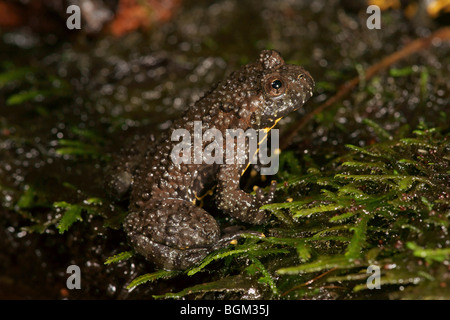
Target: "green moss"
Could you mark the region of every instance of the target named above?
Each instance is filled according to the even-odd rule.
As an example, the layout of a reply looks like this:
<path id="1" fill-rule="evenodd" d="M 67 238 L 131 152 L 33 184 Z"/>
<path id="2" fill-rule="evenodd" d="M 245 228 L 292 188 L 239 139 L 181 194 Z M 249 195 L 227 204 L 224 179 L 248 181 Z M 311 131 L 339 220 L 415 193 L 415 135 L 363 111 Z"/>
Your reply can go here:
<path id="1" fill-rule="evenodd" d="M 380 142 L 366 147 L 347 146 L 349 151 L 320 170 L 308 170 L 306 174 L 299 174 L 300 163 L 290 153 L 282 159 L 283 167 L 296 172 L 293 176 L 286 171 L 279 173 L 284 177 L 291 177 L 278 190 L 290 195 L 298 194 L 291 202 L 269 204 L 262 207 L 274 214 L 274 221 L 266 229 L 266 237 L 248 236 L 244 244 L 211 253 L 202 263 L 186 272 L 188 277 L 207 269 L 210 262 L 231 258 L 238 259 L 247 258 L 260 274 L 255 283 L 264 284 L 271 297 L 296 298 L 311 298 L 324 291 L 331 291 L 335 288 L 345 288 L 348 296 L 369 298 L 373 293 L 400 299 L 405 291 L 408 298 L 435 297 L 439 290 L 449 258 L 448 238 L 449 200 L 449 161 L 446 155 L 450 149 L 449 136 L 442 134 L 436 129 L 428 129 L 423 126 L 412 132 L 413 136 L 392 136 L 380 128 L 375 130 L 380 136 Z M 225 280 L 191 287 L 175 294 L 167 294 L 158 298 L 182 297 L 194 292 L 227 291 L 234 286 Z M 367 270 L 368 266 L 379 266 L 381 290 L 369 290 L 366 283 L 371 275 Z M 373 121 L 365 121 L 371 128 L 378 127 Z M 296 190 L 305 190 L 305 186 L 310 191 L 299 195 Z M 417 291 L 405 287 L 419 287 L 423 290 Z"/>

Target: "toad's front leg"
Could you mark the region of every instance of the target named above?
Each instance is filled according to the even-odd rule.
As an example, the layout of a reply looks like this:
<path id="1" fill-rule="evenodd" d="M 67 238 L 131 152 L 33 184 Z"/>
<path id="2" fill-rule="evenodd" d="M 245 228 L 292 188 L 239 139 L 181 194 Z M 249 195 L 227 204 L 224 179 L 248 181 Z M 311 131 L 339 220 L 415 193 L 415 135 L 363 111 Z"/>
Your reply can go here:
<path id="1" fill-rule="evenodd" d="M 267 219 L 269 214 L 259 208 L 263 205 L 273 201 L 276 189 L 276 182 L 272 181 L 270 188 L 268 193 L 264 193 L 262 189 L 256 189 L 256 195 L 249 194 L 240 189 L 240 181 L 242 170 L 246 167 L 242 165 L 222 165 L 218 173 L 217 180 L 218 178 L 216 201 L 219 209 L 233 217 L 243 222 L 253 224 L 263 224 Z"/>

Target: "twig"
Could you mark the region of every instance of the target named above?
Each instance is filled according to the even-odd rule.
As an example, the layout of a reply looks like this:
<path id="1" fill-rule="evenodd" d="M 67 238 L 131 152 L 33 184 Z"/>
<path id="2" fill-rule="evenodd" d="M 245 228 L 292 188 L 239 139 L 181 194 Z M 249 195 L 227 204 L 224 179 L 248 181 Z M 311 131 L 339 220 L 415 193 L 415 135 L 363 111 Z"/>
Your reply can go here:
<path id="1" fill-rule="evenodd" d="M 450 41 L 450 27 L 444 27 L 437 30 L 427 37 L 416 39 L 401 49 L 393 53 L 367 69 L 364 75 L 364 80 L 369 80 L 380 71 L 405 58 L 419 51 L 430 47 L 435 40 Z M 360 76 L 357 76 L 345 83 L 338 91 L 335 95 L 331 97 L 301 119 L 294 123 L 291 130 L 283 137 L 281 144 L 281 149 L 284 149 L 288 147 L 298 132 L 300 130 L 317 114 L 323 111 L 342 99 L 350 93 L 362 80 Z"/>
<path id="2" fill-rule="evenodd" d="M 293 287 L 286 291 L 281 294 L 281 296 L 284 296 L 293 291 L 298 289 L 302 287 L 308 286 L 310 285 L 321 278 L 338 269 L 335 267 L 334 267 L 329 270 L 311 279 L 306 282 Z"/>

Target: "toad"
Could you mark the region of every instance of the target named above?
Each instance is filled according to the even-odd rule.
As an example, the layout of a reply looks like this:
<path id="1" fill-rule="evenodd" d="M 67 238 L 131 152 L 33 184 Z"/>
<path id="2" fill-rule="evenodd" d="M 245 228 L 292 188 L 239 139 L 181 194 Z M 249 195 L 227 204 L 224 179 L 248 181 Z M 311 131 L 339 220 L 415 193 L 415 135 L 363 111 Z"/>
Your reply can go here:
<path id="1" fill-rule="evenodd" d="M 277 182 L 273 181 L 266 193 L 261 189 L 257 189 L 254 196 L 240 189 L 240 179 L 250 160 L 248 154 L 243 161 L 217 163 L 195 162 L 174 162 L 171 154 L 180 141 L 171 139 L 175 130 L 187 130 L 181 132 L 193 132 L 195 124 L 201 123 L 202 130 L 215 129 L 225 137 L 227 129 L 264 129 L 267 133 L 282 118 L 301 107 L 312 96 L 314 81 L 310 74 L 300 66 L 286 64 L 280 54 L 273 50 L 263 50 L 256 62 L 246 65 L 215 86 L 194 104 L 162 134 L 160 138 L 152 142 L 143 140 L 130 149 L 128 155 L 115 164 L 114 171 L 118 173 L 108 183 L 118 198 L 128 194 L 130 201 L 129 212 L 122 225 L 134 250 L 159 267 L 167 270 L 188 268 L 196 264 L 214 250 L 225 247 L 246 232 L 253 232 L 236 227 L 229 227 L 222 230 L 214 217 L 198 205 L 200 197 L 213 187 L 216 206 L 222 212 L 244 223 L 258 225 L 267 221 L 269 215 L 259 207 L 273 201 Z M 207 141 L 203 141 L 201 147 L 205 148 Z M 188 150 L 198 147 L 192 144 Z"/>

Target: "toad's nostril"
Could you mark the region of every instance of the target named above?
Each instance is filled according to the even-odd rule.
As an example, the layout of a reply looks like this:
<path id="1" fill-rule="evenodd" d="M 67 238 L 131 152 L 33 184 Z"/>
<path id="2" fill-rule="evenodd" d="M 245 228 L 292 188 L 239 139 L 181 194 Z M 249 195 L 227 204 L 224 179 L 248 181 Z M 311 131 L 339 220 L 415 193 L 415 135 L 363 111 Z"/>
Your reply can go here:
<path id="1" fill-rule="evenodd" d="M 315 83 L 312 77 L 311 76 L 307 76 L 306 78 L 306 82 L 311 92 L 314 90 L 315 84 Z"/>

